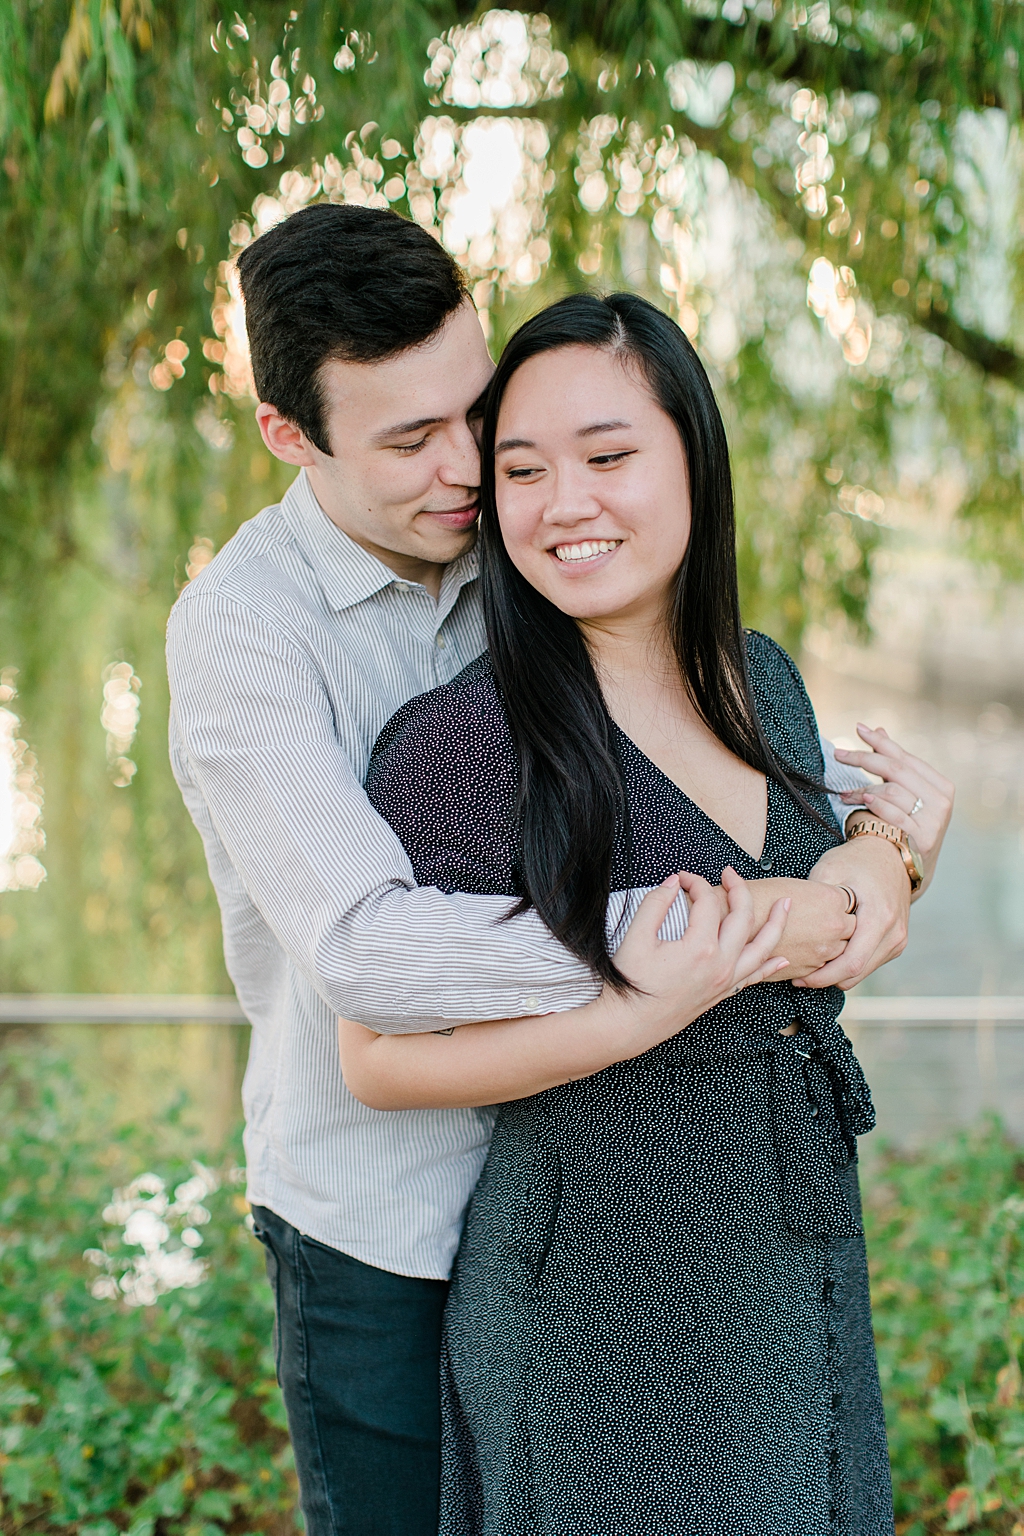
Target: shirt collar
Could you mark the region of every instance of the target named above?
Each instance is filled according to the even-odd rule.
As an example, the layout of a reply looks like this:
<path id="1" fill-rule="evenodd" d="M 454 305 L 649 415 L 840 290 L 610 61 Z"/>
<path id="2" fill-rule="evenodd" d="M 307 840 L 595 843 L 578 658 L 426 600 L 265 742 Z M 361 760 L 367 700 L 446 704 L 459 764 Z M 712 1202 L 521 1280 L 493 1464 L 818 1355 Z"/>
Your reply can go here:
<path id="1" fill-rule="evenodd" d="M 282 514 L 315 570 L 329 605 L 337 612 L 354 606 L 402 579 L 396 573 L 349 537 L 330 520 L 318 502 L 303 469 L 286 492 L 281 504 Z M 462 587 L 478 576 L 478 554 L 475 546 L 444 569 L 440 606 L 450 608 Z"/>

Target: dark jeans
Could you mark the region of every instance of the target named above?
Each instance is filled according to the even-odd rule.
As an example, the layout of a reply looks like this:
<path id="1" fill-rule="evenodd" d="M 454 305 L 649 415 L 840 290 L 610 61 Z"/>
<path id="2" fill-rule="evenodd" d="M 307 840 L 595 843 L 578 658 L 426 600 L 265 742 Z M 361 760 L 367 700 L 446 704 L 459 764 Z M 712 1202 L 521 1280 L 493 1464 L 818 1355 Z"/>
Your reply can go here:
<path id="1" fill-rule="evenodd" d="M 439 1493 L 439 1344 L 447 1282 L 405 1277 L 375 1268 L 303 1235 L 267 1208 L 254 1207 L 255 1234 L 265 1246 L 267 1269 L 276 1302 L 275 1351 L 300 1483 L 300 1500 L 308 1536 L 437 1536 Z"/>

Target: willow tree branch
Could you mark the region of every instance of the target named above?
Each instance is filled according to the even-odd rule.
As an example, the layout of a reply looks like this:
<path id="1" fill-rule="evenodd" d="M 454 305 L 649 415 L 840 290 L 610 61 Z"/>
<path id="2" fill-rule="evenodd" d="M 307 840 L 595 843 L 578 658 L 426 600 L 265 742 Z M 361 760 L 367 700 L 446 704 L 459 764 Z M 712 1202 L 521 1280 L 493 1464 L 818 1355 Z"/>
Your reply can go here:
<path id="1" fill-rule="evenodd" d="M 990 376 L 1004 379 L 1017 389 L 1024 390 L 1024 357 L 1014 349 L 993 340 L 984 334 L 962 325 L 949 315 L 930 308 L 926 314 L 915 313 L 909 318 L 920 327 L 938 336 L 948 345 Z"/>

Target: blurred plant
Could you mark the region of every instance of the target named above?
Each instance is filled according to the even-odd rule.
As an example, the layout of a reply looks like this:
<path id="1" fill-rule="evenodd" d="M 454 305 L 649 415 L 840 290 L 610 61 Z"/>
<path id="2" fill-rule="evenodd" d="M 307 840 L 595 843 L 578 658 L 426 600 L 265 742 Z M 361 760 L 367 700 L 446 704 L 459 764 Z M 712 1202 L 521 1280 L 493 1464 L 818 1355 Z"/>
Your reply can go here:
<path id="1" fill-rule="evenodd" d="M 0 1531 L 78 1532 L 78 1536 L 161 1535 L 219 1536 L 224 1531 L 296 1533 L 295 1478 L 270 1346 L 272 1305 L 259 1246 L 243 1225 L 246 1207 L 233 1164 L 217 1172 L 203 1165 L 139 1176 L 107 1203 L 111 1171 L 155 1152 L 152 1133 L 128 1129 L 112 1142 L 98 1120 L 84 1121 L 73 1081 L 58 1061 L 46 1053 L 21 1056 L 7 1049 L 0 1078 L 0 1455 Z M 91 1248 L 104 1224 L 123 1231 Z M 171 1227 L 179 1227 L 179 1247 L 168 1246 Z"/>
<path id="2" fill-rule="evenodd" d="M 248 1233 L 236 1165 L 183 1161 L 195 1140 L 179 1124 L 128 1128 L 112 1139 L 102 1109 L 85 1112 L 72 1076 L 51 1051 L 7 1046 L 0 1062 L 0 1525 L 3 1536 L 30 1529 L 44 1536 L 174 1536 L 296 1532 L 295 1485 L 269 1342 L 273 1311 L 259 1246 Z M 888 1415 L 899 1536 L 967 1530 L 978 1536 L 1017 1536 L 1024 1521 L 1024 1405 L 1019 1364 L 1024 1335 L 1024 1163 L 995 1122 L 914 1155 L 882 1154 L 863 1175 L 879 1362 Z M 110 1180 L 142 1165 L 163 1170 L 134 1175 L 109 1198 Z"/>
<path id="3" fill-rule="evenodd" d="M 967 1530 L 988 1536 L 1018 1536 L 1024 1522 L 1024 1408 L 1020 1364 L 1024 1335 L 1024 1168 L 1020 1152 L 993 1122 L 914 1158 L 889 1154 L 866 1180 L 866 1223 L 871 1261 L 875 1325 L 887 1410 L 897 1503 L 897 1530 L 904 1536 L 923 1536 L 948 1530 Z"/>

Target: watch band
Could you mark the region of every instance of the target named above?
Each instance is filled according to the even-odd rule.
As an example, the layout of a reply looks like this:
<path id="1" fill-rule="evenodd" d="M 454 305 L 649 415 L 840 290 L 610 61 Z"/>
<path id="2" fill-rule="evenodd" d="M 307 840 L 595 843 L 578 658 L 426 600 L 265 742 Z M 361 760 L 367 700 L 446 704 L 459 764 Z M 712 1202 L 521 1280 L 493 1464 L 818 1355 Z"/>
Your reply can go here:
<path id="1" fill-rule="evenodd" d="M 912 893 L 917 891 L 923 881 L 923 869 L 919 857 L 910 846 L 909 840 L 902 830 L 879 819 L 867 818 L 856 825 L 847 835 L 846 841 L 851 841 L 860 836 L 871 836 L 880 837 L 892 844 L 901 855 L 910 881 Z"/>

